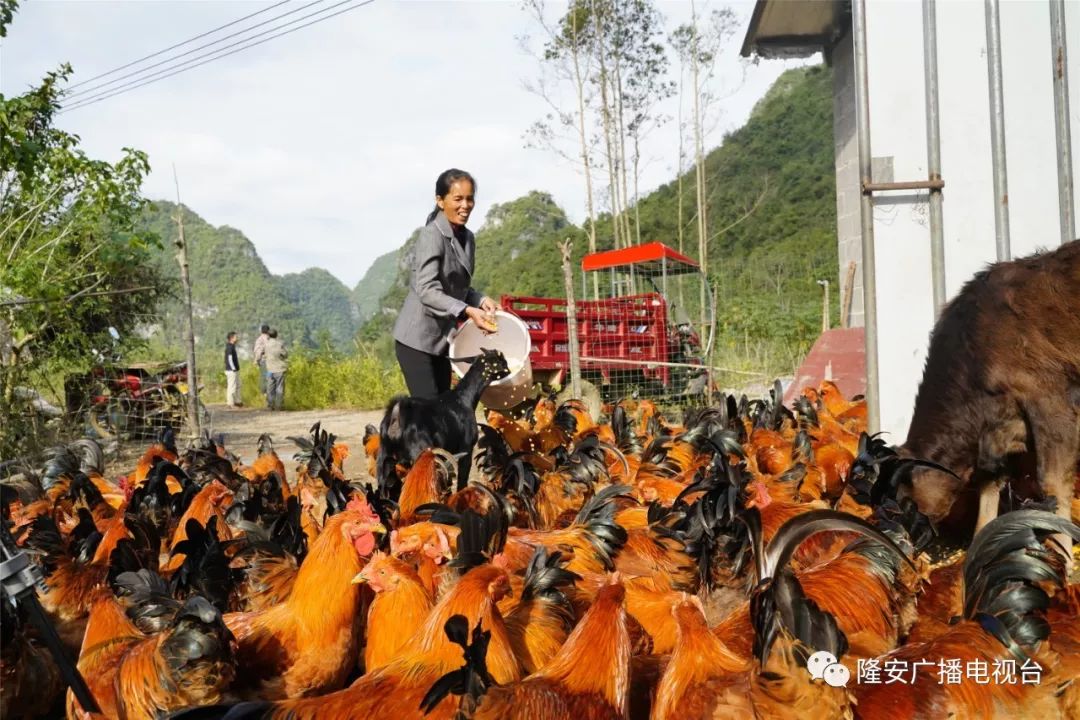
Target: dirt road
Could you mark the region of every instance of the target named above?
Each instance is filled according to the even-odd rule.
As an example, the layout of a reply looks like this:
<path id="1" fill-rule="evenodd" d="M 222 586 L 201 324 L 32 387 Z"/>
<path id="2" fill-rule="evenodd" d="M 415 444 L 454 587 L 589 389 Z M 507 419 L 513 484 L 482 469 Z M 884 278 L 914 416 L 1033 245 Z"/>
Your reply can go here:
<path id="1" fill-rule="evenodd" d="M 368 479 L 363 455 L 362 438 L 366 424 L 378 425 L 382 417 L 382 410 L 366 411 L 329 409 L 308 411 L 285 411 L 271 412 L 264 408 L 251 408 L 231 409 L 223 405 L 208 405 L 212 415 L 213 433 L 224 435 L 225 446 L 247 463 L 257 456 L 257 440 L 264 432 L 271 436 L 275 449 L 285 464 L 292 482 L 295 463 L 291 460 L 298 447 L 287 436 L 307 437 L 314 423 L 320 422 L 323 429 L 335 435 L 350 448 L 350 456 L 345 465 L 346 475 L 351 479 Z"/>

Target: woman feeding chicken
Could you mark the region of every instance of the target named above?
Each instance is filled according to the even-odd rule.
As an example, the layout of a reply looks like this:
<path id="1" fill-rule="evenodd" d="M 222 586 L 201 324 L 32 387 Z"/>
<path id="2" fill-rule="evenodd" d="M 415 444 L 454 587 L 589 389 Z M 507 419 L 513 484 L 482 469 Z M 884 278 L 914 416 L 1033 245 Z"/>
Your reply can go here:
<path id="1" fill-rule="evenodd" d="M 433 398 L 450 389 L 451 372 L 448 336 L 458 321 L 470 320 L 487 333 L 495 330 L 494 314 L 498 307 L 495 301 L 472 288 L 470 284 L 474 270 L 475 237 L 465 226 L 474 207 L 476 183 L 470 173 L 457 169 L 449 169 L 437 176 L 435 192 L 435 207 L 430 213 L 414 248 L 411 284 L 393 331 L 396 355 L 411 396 Z"/>

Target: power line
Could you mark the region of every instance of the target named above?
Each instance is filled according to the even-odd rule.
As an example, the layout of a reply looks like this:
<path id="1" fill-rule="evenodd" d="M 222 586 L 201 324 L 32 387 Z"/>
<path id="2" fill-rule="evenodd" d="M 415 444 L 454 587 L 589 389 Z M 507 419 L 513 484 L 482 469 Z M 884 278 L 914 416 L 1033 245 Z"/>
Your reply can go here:
<path id="1" fill-rule="evenodd" d="M 68 86 L 69 89 L 81 86 L 98 79 L 108 76 L 139 63 L 197 40 L 268 11 L 287 3 L 290 0 L 282 0 L 273 5 L 240 18 L 176 44 L 159 51 L 133 61 L 109 71 Z"/>
<path id="2" fill-rule="evenodd" d="M 231 34 L 140 69 L 131 72 L 96 86 L 68 94 L 68 99 L 94 93 L 108 86 L 142 74 L 152 69 L 169 63 L 243 34 L 249 31 L 308 8 L 324 0 L 314 0 L 314 1 Z M 223 48 L 218 48 L 196 58 L 200 58 L 262 35 L 324 11 L 324 9 L 287 22 Z"/>
<path id="3" fill-rule="evenodd" d="M 352 1 L 353 0 L 342 0 L 332 5 L 283 23 L 225 46 L 214 49 L 175 65 L 170 66 L 151 74 L 136 78 L 122 86 L 105 90 L 101 93 L 93 94 L 98 90 L 117 81 L 106 83 L 92 91 L 88 90 L 73 94 L 76 98 L 71 106 L 65 106 L 65 109 L 73 109 L 89 104 L 93 101 L 107 98 L 156 81 L 152 78 L 163 79 L 214 60 L 230 55 L 234 53 L 315 23 L 337 15 L 344 11 L 330 14 L 311 22 L 296 26 L 290 30 L 273 35 L 260 42 L 250 43 L 250 41 L 264 36 L 308 18 L 321 14 Z M 323 0 L 316 0 L 284 15 L 307 8 Z M 132 75 L 140 75 L 146 71 L 163 63 L 158 63 Z M 222 52 L 238 46 L 243 46 L 231 52 Z M 172 58 L 167 62 L 177 59 L 193 51 Z M 218 41 L 202 47 L 217 44 Z M 71 102 L 71 96 L 64 99 Z M 374 0 L 367 0 L 363 5 Z M 282 15 L 270 20 L 277 20 Z M 199 63 L 204 58 L 210 58 Z M 254 29 L 257 25 L 247 29 Z"/>
<path id="4" fill-rule="evenodd" d="M 74 105 L 62 107 L 58 114 L 78 109 L 165 79 L 208 63 L 234 54 L 331 18 L 370 4 L 375 0 L 363 0 L 357 4 L 270 36 L 256 42 L 248 44 L 193 64 L 199 57 L 181 64 L 187 66 L 167 72 L 168 69 L 161 71 L 165 75 L 152 79 L 148 79 L 116 89 L 94 97 L 86 98 Z M 352 0 L 345 0 L 326 9 L 331 9 Z M 259 36 L 257 35 L 234 44 L 240 44 Z M 222 48 L 207 54 L 215 54 L 227 48 Z"/>

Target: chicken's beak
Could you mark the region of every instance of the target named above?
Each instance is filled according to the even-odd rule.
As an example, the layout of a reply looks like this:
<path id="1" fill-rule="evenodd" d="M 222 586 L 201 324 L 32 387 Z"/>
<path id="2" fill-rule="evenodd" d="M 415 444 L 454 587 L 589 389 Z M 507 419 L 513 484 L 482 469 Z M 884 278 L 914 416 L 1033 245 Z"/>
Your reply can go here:
<path id="1" fill-rule="evenodd" d="M 351 580 L 351 584 L 363 584 L 367 582 L 367 578 L 363 575 L 363 571 L 355 575 Z"/>
<path id="2" fill-rule="evenodd" d="M 387 528 L 382 523 L 378 523 L 370 528 L 370 532 L 374 534 L 386 535 L 388 532 Z"/>

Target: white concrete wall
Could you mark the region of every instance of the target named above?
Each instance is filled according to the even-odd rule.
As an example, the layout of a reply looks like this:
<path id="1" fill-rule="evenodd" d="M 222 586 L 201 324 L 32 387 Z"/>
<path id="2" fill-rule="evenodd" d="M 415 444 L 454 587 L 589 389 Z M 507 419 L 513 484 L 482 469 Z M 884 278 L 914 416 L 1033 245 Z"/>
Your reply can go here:
<path id="1" fill-rule="evenodd" d="M 849 262 L 855 262 L 856 266 L 853 282 L 848 327 L 860 327 L 864 325 L 861 232 L 861 197 L 856 115 L 856 104 L 852 36 L 849 31 L 834 47 L 831 56 L 833 70 L 834 110 L 833 121 L 836 182 L 838 263 L 838 276 L 842 303 Z"/>
<path id="2" fill-rule="evenodd" d="M 977 0 L 937 2 L 939 74 L 940 92 L 947 292 L 951 298 L 973 274 L 995 259 L 994 195 L 991 164 L 988 77 L 984 4 Z M 1048 4 L 1032 0 L 1002 2 L 1001 16 L 1008 179 L 1012 252 L 1015 257 L 1060 244 Z M 934 319 L 930 273 L 929 229 L 926 193 L 879 193 L 875 200 L 875 234 L 881 421 L 891 443 L 904 441 Z M 867 3 L 868 54 L 872 152 L 875 159 L 875 181 L 926 179 L 927 175 L 921 2 L 875 0 Z M 1072 128 L 1075 176 L 1080 171 L 1080 2 L 1067 3 Z M 891 161 L 893 173 L 878 172 Z"/>

